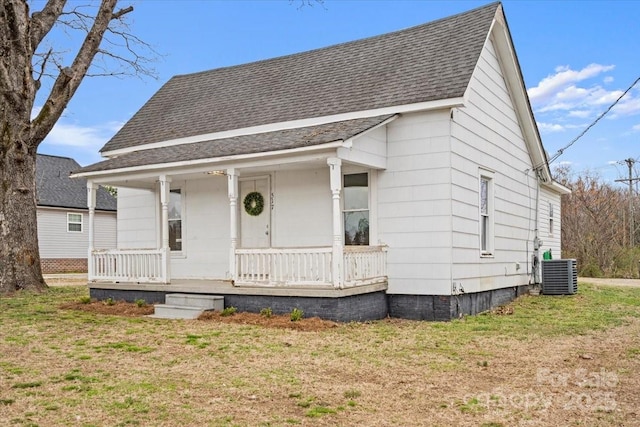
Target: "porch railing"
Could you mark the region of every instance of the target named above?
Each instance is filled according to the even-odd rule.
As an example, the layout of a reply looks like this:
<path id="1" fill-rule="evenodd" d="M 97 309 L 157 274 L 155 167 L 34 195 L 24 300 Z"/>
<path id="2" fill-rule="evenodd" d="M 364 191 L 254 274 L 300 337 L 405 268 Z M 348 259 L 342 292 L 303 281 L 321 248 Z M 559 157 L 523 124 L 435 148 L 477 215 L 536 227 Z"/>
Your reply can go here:
<path id="1" fill-rule="evenodd" d="M 386 269 L 386 258 L 387 246 L 345 246 L 344 251 L 344 286 L 348 287 L 377 282 L 386 279 L 387 274 Z"/>
<path id="2" fill-rule="evenodd" d="M 167 265 L 167 251 L 160 249 L 142 249 L 120 250 L 111 249 L 107 250 L 96 250 L 92 251 L 89 269 L 89 281 L 98 281 L 147 282 L 160 283 L 168 283 L 170 278 L 168 276 Z"/>
<path id="3" fill-rule="evenodd" d="M 310 285 L 333 286 L 332 279 L 332 247 L 317 247 L 315 248 L 277 248 L 255 249 L 236 249 L 236 284 L 243 285 L 285 286 Z M 386 280 L 386 246 L 348 246 L 344 248 L 343 269 L 343 287 L 351 287 L 378 282 Z"/>
<path id="4" fill-rule="evenodd" d="M 316 248 L 276 248 L 254 249 L 236 249 L 236 283 L 241 284 L 296 285 L 331 285 L 331 267 L 332 247 L 320 247 Z"/>

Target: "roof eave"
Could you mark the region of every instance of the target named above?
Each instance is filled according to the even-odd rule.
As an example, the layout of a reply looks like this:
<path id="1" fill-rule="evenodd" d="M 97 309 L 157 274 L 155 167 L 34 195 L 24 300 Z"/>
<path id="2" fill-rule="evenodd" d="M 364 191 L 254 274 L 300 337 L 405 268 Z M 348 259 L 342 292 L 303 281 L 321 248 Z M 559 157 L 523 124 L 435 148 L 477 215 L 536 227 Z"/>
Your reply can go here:
<path id="1" fill-rule="evenodd" d="M 149 164 L 151 165 L 135 166 L 98 171 L 81 172 L 72 174 L 70 178 L 83 178 L 90 179 L 130 173 L 149 172 L 158 170 L 175 169 L 198 166 L 215 166 L 221 164 L 242 161 L 248 161 L 266 157 L 275 158 L 290 155 L 302 154 L 312 152 L 325 151 L 331 149 L 342 147 L 345 142 L 341 140 L 304 147 L 282 150 L 261 152 L 235 155 L 176 162 Z"/>
<path id="2" fill-rule="evenodd" d="M 464 96 L 396 106 L 385 107 L 376 109 L 338 114 L 327 116 L 275 123 L 225 131 L 179 138 L 115 150 L 102 152 L 102 156 L 109 158 L 137 151 L 194 143 L 209 141 L 226 138 L 271 132 L 326 124 L 340 121 L 365 118 L 393 114 L 397 114 L 457 107 L 464 106 Z"/>

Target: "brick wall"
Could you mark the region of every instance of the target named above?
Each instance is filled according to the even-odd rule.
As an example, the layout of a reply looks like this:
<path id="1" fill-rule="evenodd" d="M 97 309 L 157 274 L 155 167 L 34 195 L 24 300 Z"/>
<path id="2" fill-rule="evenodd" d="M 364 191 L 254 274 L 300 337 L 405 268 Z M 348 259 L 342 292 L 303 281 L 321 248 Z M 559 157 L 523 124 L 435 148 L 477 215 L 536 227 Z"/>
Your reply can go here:
<path id="1" fill-rule="evenodd" d="M 42 270 L 43 274 L 66 273 L 86 273 L 88 270 L 86 258 L 42 258 L 41 261 Z"/>

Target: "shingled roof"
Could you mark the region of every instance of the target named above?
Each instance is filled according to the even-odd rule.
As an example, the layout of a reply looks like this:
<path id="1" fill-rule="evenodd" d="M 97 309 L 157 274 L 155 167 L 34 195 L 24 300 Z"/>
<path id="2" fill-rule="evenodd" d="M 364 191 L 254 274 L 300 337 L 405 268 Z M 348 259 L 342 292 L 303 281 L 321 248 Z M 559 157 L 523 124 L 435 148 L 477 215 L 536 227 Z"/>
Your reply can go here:
<path id="1" fill-rule="evenodd" d="M 463 96 L 480 55 L 493 19 L 500 4 L 493 3 L 474 10 L 400 31 L 287 56 L 240 65 L 173 77 L 143 106 L 100 151 L 107 152 L 168 140 L 288 121 L 452 98 Z"/>
<path id="2" fill-rule="evenodd" d="M 70 158 L 38 154 L 36 161 L 36 184 L 37 206 L 82 209 L 87 209 L 87 180 L 82 178 L 71 179 L 69 176 L 71 172 L 80 169 L 80 165 L 74 160 Z M 96 210 L 115 211 L 117 206 L 116 199 L 101 186 L 97 191 L 96 198 Z"/>
<path id="3" fill-rule="evenodd" d="M 216 158 L 269 151 L 276 151 L 306 147 L 339 141 L 345 141 L 380 124 L 395 115 L 385 115 L 368 118 L 348 120 L 313 126 L 262 133 L 254 135 L 245 135 L 202 142 L 196 144 L 192 143 L 137 151 L 121 155 L 86 167 L 77 172 L 83 173 L 126 168 L 138 166 L 157 164 L 168 164 L 172 162 Z"/>

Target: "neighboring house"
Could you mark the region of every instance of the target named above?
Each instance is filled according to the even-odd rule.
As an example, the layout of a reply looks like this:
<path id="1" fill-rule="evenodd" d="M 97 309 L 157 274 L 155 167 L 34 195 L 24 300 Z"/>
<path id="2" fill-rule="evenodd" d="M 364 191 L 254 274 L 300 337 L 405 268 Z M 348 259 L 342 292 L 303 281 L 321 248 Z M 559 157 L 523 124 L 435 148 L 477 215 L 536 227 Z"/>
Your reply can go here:
<path id="1" fill-rule="evenodd" d="M 43 273 L 87 272 L 87 262 L 89 243 L 87 196 L 87 184 L 85 179 L 70 179 L 70 173 L 80 168 L 79 164 L 71 158 L 38 154 L 36 163 L 37 205 L 37 220 L 39 248 Z M 101 187 L 97 192 L 97 204 L 95 212 L 95 235 L 96 247 L 105 248 L 116 248 L 116 199 Z"/>
<path id="2" fill-rule="evenodd" d="M 278 58 L 175 77 L 168 81 L 100 151 L 108 160 L 78 170 L 74 176 L 87 178 L 90 184 L 118 186 L 118 251 L 95 251 L 90 269 L 91 296 L 161 301 L 169 291 L 224 295 L 226 305 L 253 312 L 269 306 L 277 313 L 301 307 L 305 314 L 340 320 L 363 320 L 393 316 L 417 319 L 450 319 L 465 313 L 475 313 L 509 301 L 540 279 L 536 265 L 542 251 L 550 248 L 557 259 L 560 255 L 560 195 L 569 191 L 552 180 L 501 5 L 497 2 L 465 13 L 393 33 Z"/>

